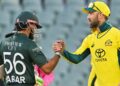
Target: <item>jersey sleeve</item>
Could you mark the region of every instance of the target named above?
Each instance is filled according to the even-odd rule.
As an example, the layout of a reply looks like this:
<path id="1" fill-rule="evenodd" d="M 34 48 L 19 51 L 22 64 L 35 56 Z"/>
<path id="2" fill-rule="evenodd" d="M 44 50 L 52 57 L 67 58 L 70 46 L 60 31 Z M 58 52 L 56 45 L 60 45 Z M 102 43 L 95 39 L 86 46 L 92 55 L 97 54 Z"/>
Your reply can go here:
<path id="1" fill-rule="evenodd" d="M 2 43 L 0 43 L 0 64 L 1 66 L 4 62 L 3 63 L 2 51 Z"/>
<path id="2" fill-rule="evenodd" d="M 47 61 L 47 60 L 45 56 L 42 52 L 40 48 L 34 43 L 33 43 L 29 49 L 29 54 L 33 62 L 33 64 L 36 64 L 40 66 L 40 67 L 48 62 Z"/>
<path id="3" fill-rule="evenodd" d="M 75 52 L 71 53 L 65 50 L 64 49 L 63 55 L 65 58 L 71 62 L 76 64 L 80 62 L 86 58 L 90 53 L 90 50 L 88 46 L 89 45 L 87 40 L 89 39 L 85 38 L 81 46 L 80 45 L 80 49 L 79 47 Z"/>
<path id="4" fill-rule="evenodd" d="M 74 52 L 73 53 L 73 54 L 77 54 L 78 55 L 83 53 L 83 52 L 87 52 L 88 48 L 89 50 L 89 45 L 90 41 L 89 43 L 89 37 L 86 37 L 83 41 L 80 47 Z M 86 54 L 87 54 L 88 53 L 86 53 Z"/>

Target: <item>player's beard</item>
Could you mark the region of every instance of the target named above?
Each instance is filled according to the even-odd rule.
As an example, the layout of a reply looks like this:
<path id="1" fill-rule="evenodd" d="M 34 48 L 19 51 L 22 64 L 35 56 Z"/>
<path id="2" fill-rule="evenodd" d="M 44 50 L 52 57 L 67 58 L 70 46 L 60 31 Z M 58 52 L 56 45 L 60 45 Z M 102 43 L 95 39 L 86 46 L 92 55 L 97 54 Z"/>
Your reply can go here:
<path id="1" fill-rule="evenodd" d="M 90 24 L 90 28 L 97 28 L 99 26 L 99 22 L 97 21 L 95 21 Z"/>
<path id="2" fill-rule="evenodd" d="M 95 17 L 97 18 L 92 19 L 94 20 L 89 19 L 90 28 L 97 28 L 99 25 L 98 16 Z"/>
<path id="3" fill-rule="evenodd" d="M 33 29 L 30 28 L 31 31 L 29 35 L 29 39 L 33 40 L 34 38 L 34 33 Z"/>
<path id="4" fill-rule="evenodd" d="M 33 40 L 34 38 L 33 33 L 30 33 L 29 35 L 29 39 Z"/>

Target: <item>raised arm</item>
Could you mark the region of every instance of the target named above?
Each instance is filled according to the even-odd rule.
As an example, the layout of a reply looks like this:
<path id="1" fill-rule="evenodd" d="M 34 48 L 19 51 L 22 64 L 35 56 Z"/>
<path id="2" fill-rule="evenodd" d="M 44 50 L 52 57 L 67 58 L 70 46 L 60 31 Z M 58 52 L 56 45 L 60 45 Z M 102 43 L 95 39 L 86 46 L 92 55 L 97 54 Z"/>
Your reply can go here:
<path id="1" fill-rule="evenodd" d="M 88 46 L 89 45 L 87 39 L 85 39 L 80 47 L 81 48 L 78 48 L 74 53 L 68 52 L 70 51 L 65 50 L 65 45 L 64 41 L 60 40 L 58 40 L 54 43 L 54 47 L 53 48 L 55 52 L 60 52 L 61 54 L 62 55 L 68 60 L 71 62 L 76 64 L 80 62 L 86 58 L 90 53 L 90 50 Z"/>

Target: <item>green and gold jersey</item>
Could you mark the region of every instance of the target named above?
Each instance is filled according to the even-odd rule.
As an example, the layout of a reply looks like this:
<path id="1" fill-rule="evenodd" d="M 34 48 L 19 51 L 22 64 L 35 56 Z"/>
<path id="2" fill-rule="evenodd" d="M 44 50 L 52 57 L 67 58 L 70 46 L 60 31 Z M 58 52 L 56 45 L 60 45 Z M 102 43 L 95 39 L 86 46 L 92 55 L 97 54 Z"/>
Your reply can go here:
<path id="1" fill-rule="evenodd" d="M 103 86 L 118 86 L 119 83 L 120 85 L 120 77 L 119 79 L 120 75 L 120 50 L 119 52 L 120 44 L 120 38 L 119 40 L 120 35 L 120 31 L 117 29 L 113 27 L 112 28 L 107 30 L 104 32 L 100 34 L 93 34 L 89 36 L 88 35 L 89 44 L 90 42 L 89 46 L 92 58 L 91 57 L 91 62 L 93 69 L 94 67 L 94 72 L 96 73 L 96 77 L 98 85 Z"/>
<path id="2" fill-rule="evenodd" d="M 4 64 L 6 76 L 5 78 L 6 86 L 34 86 L 35 82 L 34 69 L 33 65 L 36 64 L 41 67 L 42 66 L 46 63 L 47 63 L 46 57 L 44 55 L 41 51 L 39 47 L 36 44 L 36 43 L 29 39 L 28 38 L 28 37 L 22 34 L 18 33 L 16 33 L 16 34 L 12 36 L 7 38 L 3 41 L 1 42 L 0 47 L 0 64 Z"/>
<path id="3" fill-rule="evenodd" d="M 99 34 L 98 31 L 96 31 L 93 33 L 87 36 L 84 40 L 81 46 L 72 54 L 65 50 L 63 55 L 69 60 L 75 63 L 74 61 L 79 62 L 83 60 L 84 57 L 90 54 L 91 54 L 91 62 L 92 68 L 94 68 L 92 72 L 90 73 L 94 73 L 90 76 L 93 81 L 91 79 L 91 83 L 89 82 L 90 85 L 88 86 L 95 86 L 95 81 L 97 80 L 96 86 L 118 86 L 120 83 L 120 49 L 119 51 L 120 45 L 120 30 L 114 27 L 112 27 L 109 25 L 106 24 L 101 27 L 103 31 L 102 30 Z"/>

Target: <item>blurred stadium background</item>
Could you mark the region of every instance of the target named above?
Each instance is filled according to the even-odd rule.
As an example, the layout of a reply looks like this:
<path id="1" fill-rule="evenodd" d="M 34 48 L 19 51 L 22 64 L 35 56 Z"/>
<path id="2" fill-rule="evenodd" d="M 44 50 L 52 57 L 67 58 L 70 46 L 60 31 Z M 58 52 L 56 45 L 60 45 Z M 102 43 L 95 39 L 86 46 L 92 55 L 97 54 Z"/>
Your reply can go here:
<path id="1" fill-rule="evenodd" d="M 78 48 L 82 41 L 84 37 L 90 33 L 90 29 L 88 24 L 87 23 L 87 15 L 82 13 L 80 9 L 88 5 L 88 3 L 96 0 L 0 0 L 0 41 L 3 39 L 5 34 L 12 31 L 14 27 L 15 20 L 18 15 L 20 12 L 25 10 L 35 12 L 38 17 L 43 28 L 40 30 L 36 32 L 35 41 L 37 42 L 38 46 L 40 46 L 45 54 L 48 58 L 49 59 L 53 56 L 52 45 L 53 42 L 58 39 L 63 39 L 67 45 L 66 46 L 67 49 L 72 52 Z M 54 81 L 50 86 L 87 86 L 88 77 L 90 70 L 90 60 L 89 55 L 84 61 L 76 65 L 64 60 L 64 58 L 61 59 L 54 72 L 55 76 L 55 80 Z M 112 12 L 109 20 L 114 26 L 119 27 L 120 27 L 120 10 L 119 6 L 120 4 L 120 0 L 104 0 L 110 7 Z"/>

